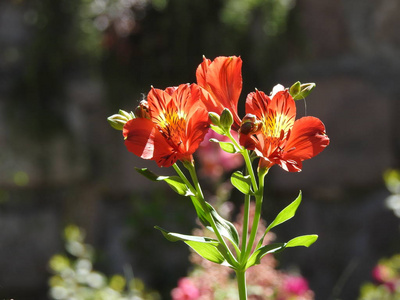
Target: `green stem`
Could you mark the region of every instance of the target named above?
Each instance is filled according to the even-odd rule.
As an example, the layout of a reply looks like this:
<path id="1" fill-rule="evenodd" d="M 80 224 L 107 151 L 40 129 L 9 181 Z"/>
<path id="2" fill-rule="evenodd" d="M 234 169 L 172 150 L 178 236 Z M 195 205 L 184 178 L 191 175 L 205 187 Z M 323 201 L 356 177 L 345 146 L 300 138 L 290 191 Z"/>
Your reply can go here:
<path id="1" fill-rule="evenodd" d="M 261 215 L 262 206 L 264 189 L 264 179 L 267 172 L 263 170 L 261 170 L 258 175 L 259 175 L 259 188 L 255 196 L 256 202 L 256 206 L 254 216 L 253 223 L 249 239 L 247 245 L 246 252 L 242 254 L 244 256 L 241 260 L 242 263 L 246 263 L 249 256 L 254 245 L 254 243 L 256 236 Z"/>
<path id="2" fill-rule="evenodd" d="M 245 195 L 245 198 L 243 214 L 242 234 L 241 253 L 245 253 L 246 249 L 247 240 L 248 232 L 249 213 L 250 201 L 250 195 Z"/>
<path id="3" fill-rule="evenodd" d="M 242 300 L 247 300 L 247 292 L 246 281 L 246 277 L 245 270 L 236 270 L 237 281 L 238 287 L 239 299 Z"/>
<path id="4" fill-rule="evenodd" d="M 189 181 L 176 163 L 172 165 L 174 166 L 173 167 L 179 176 L 185 183 L 189 188 L 190 190 L 193 194 L 194 196 L 196 193 L 196 191 L 192 184 Z"/>

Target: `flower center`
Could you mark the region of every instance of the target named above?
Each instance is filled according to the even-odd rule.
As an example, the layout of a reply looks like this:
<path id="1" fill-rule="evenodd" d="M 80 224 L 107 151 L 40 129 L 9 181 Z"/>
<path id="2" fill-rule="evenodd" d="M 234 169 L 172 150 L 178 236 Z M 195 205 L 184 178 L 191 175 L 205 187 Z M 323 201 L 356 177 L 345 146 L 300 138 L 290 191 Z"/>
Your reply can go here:
<path id="1" fill-rule="evenodd" d="M 274 111 L 269 111 L 267 116 L 264 118 L 263 122 L 262 131 L 265 137 L 268 138 L 278 138 L 282 139 L 286 138 L 289 131 L 293 125 L 293 117 L 288 117 L 287 115 L 283 114 L 278 114 Z M 282 133 L 283 131 L 283 135 L 282 137 Z"/>
<path id="2" fill-rule="evenodd" d="M 182 144 L 185 139 L 186 131 L 186 123 L 185 114 L 180 111 L 164 111 L 157 117 L 157 123 L 160 131 L 173 147 L 178 147 Z"/>

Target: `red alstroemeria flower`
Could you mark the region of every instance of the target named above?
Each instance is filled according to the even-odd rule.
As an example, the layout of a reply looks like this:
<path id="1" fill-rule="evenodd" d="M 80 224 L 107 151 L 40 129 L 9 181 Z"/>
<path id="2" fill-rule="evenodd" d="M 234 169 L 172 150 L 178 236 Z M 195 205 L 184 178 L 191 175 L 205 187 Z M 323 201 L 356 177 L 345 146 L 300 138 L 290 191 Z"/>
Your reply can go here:
<path id="1" fill-rule="evenodd" d="M 184 161 L 192 161 L 192 155 L 202 141 L 209 128 L 209 120 L 208 113 L 203 103 L 204 93 L 198 85 L 194 84 L 191 85 L 183 84 L 176 88 L 168 88 L 164 91 L 159 89 L 152 88 L 147 97 L 147 101 L 142 102 L 138 109 L 140 113 L 136 113 L 137 118 L 128 121 L 124 126 L 123 131 L 123 135 L 125 139 L 125 144 L 128 150 L 141 158 L 153 160 L 161 167 L 169 167 L 179 160 Z"/>
<path id="2" fill-rule="evenodd" d="M 296 107 L 293 99 L 287 90 L 276 92 L 272 99 L 262 92 L 258 91 L 249 94 L 246 100 L 246 115 L 243 120 L 240 130 L 240 141 L 241 145 L 248 149 L 255 151 L 260 158 L 259 168 L 268 168 L 275 164 L 279 165 L 285 170 L 291 172 L 299 172 L 302 168 L 302 161 L 309 159 L 317 155 L 329 145 L 329 139 L 325 133 L 325 126 L 318 118 L 312 117 L 303 117 L 295 121 L 296 113 Z"/>
<path id="3" fill-rule="evenodd" d="M 242 88 L 242 76 L 241 72 L 242 62 L 241 58 L 236 56 L 226 57 L 216 57 L 212 62 L 204 57 L 203 62 L 197 67 L 196 74 L 197 83 L 208 92 L 211 96 L 206 100 L 205 104 L 209 112 L 215 112 L 220 116 L 224 108 L 229 109 L 233 116 L 234 120 L 233 129 L 238 129 L 240 125 L 241 121 L 238 115 L 237 110 L 238 102 Z"/>

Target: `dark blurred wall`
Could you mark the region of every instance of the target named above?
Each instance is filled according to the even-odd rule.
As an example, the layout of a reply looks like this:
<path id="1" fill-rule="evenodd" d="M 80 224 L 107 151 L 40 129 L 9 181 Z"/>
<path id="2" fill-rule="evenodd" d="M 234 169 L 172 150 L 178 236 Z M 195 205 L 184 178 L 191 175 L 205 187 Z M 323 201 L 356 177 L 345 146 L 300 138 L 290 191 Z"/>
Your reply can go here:
<path id="1" fill-rule="evenodd" d="M 277 168 L 271 171 L 268 181 L 269 189 L 264 214 L 266 220 L 303 190 L 304 200 L 297 217 L 278 231 L 278 239 L 284 240 L 297 234 L 318 233 L 319 241 L 309 249 L 292 249 L 281 257 L 283 266 L 298 266 L 309 280 L 317 300 L 336 299 L 351 300 L 356 298 L 361 283 L 369 278 L 371 269 L 378 258 L 398 252 L 398 219 L 383 206 L 387 194 L 382 181 L 382 172 L 388 167 L 400 167 L 400 135 L 398 130 L 400 83 L 400 3 L 396 0 L 361 0 L 339 1 L 298 0 L 285 7 L 282 1 L 259 1 L 255 7 L 244 6 L 237 13 L 228 6 L 231 1 L 156 1 L 160 6 L 133 5 L 118 17 L 91 9 L 87 1 L 72 0 L 50 1 L 4 1 L 0 3 L 0 205 L 0 298 L 41 299 L 46 295 L 48 272 L 46 264 L 51 255 L 62 250 L 61 232 L 64 225 L 72 221 L 85 228 L 90 242 L 100 249 L 103 259 L 98 266 L 107 272 L 121 272 L 124 264 L 131 264 L 136 275 L 142 276 L 150 286 L 166 290 L 174 285 L 178 277 L 185 276 L 187 252 L 183 245 L 170 244 L 152 229 L 154 224 L 187 233 L 194 225 L 194 213 L 187 199 L 177 198 L 162 185 L 155 186 L 135 173 L 134 166 L 147 166 L 158 172 L 156 165 L 141 161 L 126 151 L 120 133 L 109 127 L 105 119 L 119 109 L 132 110 L 152 85 L 159 88 L 195 80 L 195 70 L 204 55 L 211 59 L 219 55 L 241 55 L 243 62 L 242 106 L 247 93 L 256 88 L 268 93 L 276 82 L 289 86 L 296 81 L 317 83 L 317 87 L 305 104 L 298 102 L 298 112 L 319 117 L 325 124 L 332 144 L 319 156 L 305 163 L 301 174 L 289 174 Z M 161 199 L 164 194 L 171 195 L 167 200 Z"/>

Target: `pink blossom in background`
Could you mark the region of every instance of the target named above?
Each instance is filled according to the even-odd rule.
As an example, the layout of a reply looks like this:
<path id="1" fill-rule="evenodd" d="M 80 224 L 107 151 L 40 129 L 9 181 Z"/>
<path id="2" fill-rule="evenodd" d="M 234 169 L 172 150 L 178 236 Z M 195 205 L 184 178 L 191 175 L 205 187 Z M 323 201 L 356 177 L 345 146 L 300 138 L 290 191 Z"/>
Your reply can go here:
<path id="1" fill-rule="evenodd" d="M 391 272 L 390 268 L 384 265 L 380 264 L 379 264 L 377 265 L 376 265 L 372 272 L 372 275 L 375 280 L 380 283 L 382 283 L 386 282 L 391 279 Z"/>
<path id="2" fill-rule="evenodd" d="M 178 286 L 171 291 L 171 295 L 173 300 L 195 300 L 199 298 L 200 297 L 200 293 L 198 289 L 192 282 L 189 278 L 185 277 L 186 278 L 181 278 L 178 282 Z"/>
<path id="3" fill-rule="evenodd" d="M 379 265 L 376 265 L 372 272 L 372 275 L 375 280 L 379 283 L 383 284 L 392 292 L 394 292 L 396 288 L 396 284 L 395 282 L 396 280 L 395 275 L 393 271 L 390 267 L 387 266 L 382 264 L 377 264 Z"/>
<path id="4" fill-rule="evenodd" d="M 287 276 L 284 282 L 283 288 L 285 292 L 296 295 L 300 296 L 306 293 L 309 289 L 308 283 L 306 279 L 300 276 Z"/>
<path id="5" fill-rule="evenodd" d="M 235 169 L 243 164 L 243 157 L 239 154 L 234 154 L 228 153 L 224 151 L 220 148 L 219 144 L 214 142 L 208 141 L 213 138 L 224 142 L 228 142 L 230 141 L 228 137 L 220 135 L 210 129 L 206 135 L 203 141 L 200 145 L 197 151 L 197 158 L 199 159 L 201 167 L 200 172 L 204 175 L 211 177 L 214 179 L 218 178 L 223 175 L 224 172 L 228 172 Z M 237 132 L 232 132 L 232 134 L 236 139 L 237 135 Z"/>

